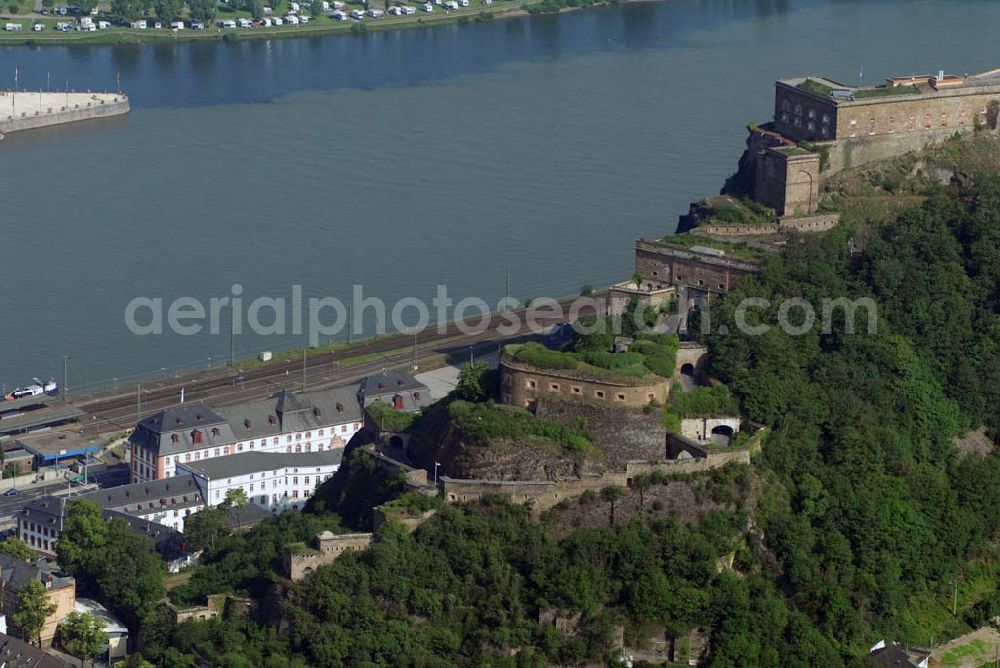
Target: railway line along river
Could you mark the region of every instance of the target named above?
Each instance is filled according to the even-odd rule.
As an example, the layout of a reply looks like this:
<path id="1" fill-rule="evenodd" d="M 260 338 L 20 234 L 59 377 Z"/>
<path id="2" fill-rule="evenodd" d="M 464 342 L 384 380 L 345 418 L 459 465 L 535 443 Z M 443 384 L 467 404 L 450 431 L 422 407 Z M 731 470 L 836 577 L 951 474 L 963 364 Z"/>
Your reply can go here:
<path id="1" fill-rule="evenodd" d="M 690 201 L 715 193 L 737 162 L 748 122 L 766 120 L 771 114 L 775 78 L 818 72 L 847 82 L 877 80 L 892 74 L 981 71 L 1000 65 L 993 28 L 1000 20 L 1000 5 L 983 0 L 744 1 L 676 0 L 480 24 L 314 39 L 132 46 L 0 47 L 0 71 L 26 89 L 116 90 L 119 77 L 133 107 L 127 116 L 8 135 L 0 145 L 0 344 L 0 381 L 10 387 L 36 377 L 60 376 L 68 354 L 70 387 L 153 374 L 163 369 L 215 364 L 229 357 L 229 334 L 136 336 L 125 326 L 125 306 L 136 297 L 207 300 L 241 285 L 244 297 L 285 297 L 299 284 L 304 296 L 347 296 L 355 283 L 389 303 L 406 296 L 430 299 L 442 283 L 455 300 L 474 294 L 494 303 L 505 294 L 508 270 L 513 297 L 560 296 L 631 275 L 633 239 L 670 233 Z M 305 334 L 236 337 L 239 355 L 304 345 Z"/>

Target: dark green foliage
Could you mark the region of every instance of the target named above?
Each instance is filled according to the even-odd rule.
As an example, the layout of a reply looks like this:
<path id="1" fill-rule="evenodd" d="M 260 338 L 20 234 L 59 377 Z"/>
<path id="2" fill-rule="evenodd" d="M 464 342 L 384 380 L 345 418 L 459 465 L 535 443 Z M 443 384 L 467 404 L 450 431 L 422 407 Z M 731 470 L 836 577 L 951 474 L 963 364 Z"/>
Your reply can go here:
<path id="1" fill-rule="evenodd" d="M 194 20 L 208 23 L 216 17 L 218 6 L 217 0 L 187 0 L 190 16 Z"/>
<path id="2" fill-rule="evenodd" d="M 76 578 L 78 593 L 94 596 L 120 617 L 125 624 L 134 629 L 163 595 L 164 565 L 154 547 L 152 539 L 135 531 L 121 519 L 103 520 L 99 505 L 89 501 L 78 501 L 69 505 L 63 530 L 56 548 L 60 564 Z"/>
<path id="3" fill-rule="evenodd" d="M 947 599 L 947 580 L 958 576 L 964 562 L 984 554 L 1000 526 L 996 494 L 1000 471 L 997 454 L 956 460 L 952 438 L 969 427 L 985 423 L 996 429 L 1000 402 L 996 292 L 997 218 L 1000 214 L 1000 185 L 992 178 L 973 191 L 934 195 L 924 206 L 881 230 L 857 263 L 845 251 L 850 230 L 840 230 L 790 246 L 784 261 L 769 264 L 762 277 L 733 292 L 711 316 L 736 332 L 732 309 L 745 296 L 765 297 L 773 306 L 755 311 L 754 320 L 774 325 L 781 298 L 800 295 L 818 307 L 823 298 L 872 296 L 878 303 L 877 334 L 867 334 L 867 314 L 861 309 L 854 334 L 847 333 L 843 315 L 834 315 L 830 332 L 790 336 L 775 328 L 762 336 L 710 336 L 712 371 L 728 383 L 750 417 L 777 429 L 765 445 L 763 465 L 775 473 L 774 489 L 758 518 L 801 618 L 798 624 L 848 655 L 862 650 L 860 639 L 887 636 L 929 642 L 932 631 L 913 626 L 906 610 L 924 600 Z"/>
<path id="4" fill-rule="evenodd" d="M 336 515 L 320 516 L 288 510 L 278 517 L 264 521 L 245 534 L 239 533 L 224 537 L 214 549 L 208 549 L 202 556 L 203 567 L 198 568 L 190 580 L 170 592 L 171 599 L 182 606 L 203 604 L 206 594 L 227 592 L 263 596 L 276 575 L 281 571 L 284 546 L 290 543 L 310 540 L 319 532 L 325 530 L 341 531 Z"/>
<path id="5" fill-rule="evenodd" d="M 726 386 L 721 384 L 709 387 L 701 387 L 689 392 L 684 392 L 676 383 L 671 390 L 666 410 L 679 418 L 740 416 L 738 403 Z"/>
<path id="6" fill-rule="evenodd" d="M 476 402 L 485 401 L 492 392 L 494 383 L 497 379 L 486 364 L 481 362 L 475 362 L 465 366 L 461 369 L 456 387 L 454 391 L 454 396 L 465 401 Z"/>
<path id="7" fill-rule="evenodd" d="M 267 626 L 239 618 L 174 626 L 158 612 L 146 617 L 138 649 L 160 666 L 494 665 L 503 667 L 608 663 L 612 627 L 622 625 L 629 644 L 654 632 L 681 640 L 695 627 L 711 634 L 707 666 L 855 666 L 880 637 L 924 645 L 933 633 L 916 613 L 951 597 L 951 583 L 975 578 L 983 584 L 953 622 L 984 625 L 1000 611 L 993 541 L 1000 530 L 1000 454 L 956 456 L 952 438 L 973 425 L 1000 429 L 1000 181 L 990 178 L 977 186 L 933 195 L 923 208 L 878 231 L 860 257 L 847 254 L 849 229 L 798 239 L 759 276 L 713 306 L 712 321 L 738 333 L 733 310 L 743 297 L 766 297 L 773 306 L 750 311 L 751 320 L 774 325 L 782 298 L 798 295 L 819 307 L 823 298 L 870 296 L 878 301 L 877 334 L 867 334 L 867 315 L 861 310 L 853 335 L 838 314 L 829 329 L 792 337 L 775 328 L 761 336 L 710 334 L 711 371 L 728 385 L 672 398 L 673 416 L 735 410 L 735 400 L 749 416 L 772 429 L 755 466 L 726 468 L 694 489 L 696 495 L 731 508 L 749 494 L 753 518 L 738 510 L 707 511 L 691 526 L 668 521 L 608 519 L 557 540 L 524 509 L 491 497 L 475 504 L 445 506 L 411 535 L 390 522 L 367 551 L 350 553 L 287 590 L 272 584 L 284 543 L 309 539 L 328 519 L 292 512 L 239 537 L 227 537 L 175 597 L 190 602 L 216 590 L 271 594 Z M 413 427 L 416 438 L 453 419 L 474 439 L 532 437 L 564 442 L 570 434 L 519 410 L 455 400 L 429 409 Z M 308 504 L 311 511 L 338 511 L 352 527 L 361 528 L 372 506 L 402 495 L 403 485 L 366 459 L 351 458 Z M 662 499 L 649 500 L 650 487 L 668 479 L 654 475 L 632 479 L 632 490 L 589 491 L 562 506 L 579 511 L 636 500 L 643 510 L 664 511 Z M 580 337 L 572 354 L 537 352 L 543 360 L 603 359 L 614 337 Z M 676 342 L 640 334 L 632 349 L 648 367 L 652 343 L 676 353 Z M 392 504 L 416 515 L 436 500 L 407 495 Z M 543 619 L 552 614 L 581 620 L 573 633 L 562 633 Z M 67 550 L 70 564 L 86 562 L 86 552 Z M 719 566 L 722 556 L 732 557 L 738 574 Z"/>

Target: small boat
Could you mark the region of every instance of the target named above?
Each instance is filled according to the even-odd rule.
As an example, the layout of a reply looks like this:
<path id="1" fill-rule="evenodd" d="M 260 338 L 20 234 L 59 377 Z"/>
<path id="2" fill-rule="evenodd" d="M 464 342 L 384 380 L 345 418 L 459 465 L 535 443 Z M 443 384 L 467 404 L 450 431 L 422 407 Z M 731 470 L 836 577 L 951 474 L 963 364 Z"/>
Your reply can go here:
<path id="1" fill-rule="evenodd" d="M 26 397 L 45 395 L 55 395 L 59 390 L 59 386 L 57 382 L 51 379 L 47 382 L 40 381 L 38 378 L 34 378 L 32 384 L 22 387 L 18 387 L 3 397 L 4 400 L 10 401 Z"/>

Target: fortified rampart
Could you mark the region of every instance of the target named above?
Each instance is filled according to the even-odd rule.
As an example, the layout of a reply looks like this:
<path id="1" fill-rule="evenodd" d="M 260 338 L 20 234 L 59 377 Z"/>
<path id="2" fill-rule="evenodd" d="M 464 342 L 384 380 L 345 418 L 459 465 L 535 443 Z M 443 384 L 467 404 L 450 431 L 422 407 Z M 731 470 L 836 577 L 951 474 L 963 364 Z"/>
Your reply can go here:
<path id="1" fill-rule="evenodd" d="M 630 486 L 636 477 L 657 472 L 669 475 L 702 473 L 734 463 L 749 464 L 752 456 L 760 449 L 765 430 L 759 429 L 747 444 L 740 448 L 712 448 L 676 434 L 667 434 L 667 459 L 655 461 L 631 461 L 626 463 L 624 471 L 611 471 L 594 476 L 557 480 L 510 481 L 457 479 L 441 476 L 440 484 L 448 503 L 474 501 L 493 494 L 503 496 L 515 503 L 532 503 L 537 511 L 549 509 L 565 499 L 577 497 L 587 491 L 598 491 L 609 486 Z"/>
<path id="2" fill-rule="evenodd" d="M 130 104 L 127 96 L 119 93 L 55 93 L 2 91 L 0 95 L 0 135 L 43 127 L 121 115 L 130 112 Z"/>
<path id="3" fill-rule="evenodd" d="M 664 403 L 669 392 L 669 380 L 650 374 L 649 378 L 656 380 L 646 382 L 624 383 L 586 378 L 556 369 L 542 369 L 516 363 L 504 358 L 500 364 L 502 401 L 507 404 L 532 409 L 540 396 L 556 394 L 579 399 L 583 398 L 616 403 L 626 407 L 641 408 L 653 402 Z"/>
<path id="4" fill-rule="evenodd" d="M 723 251 L 707 248 L 708 240 L 705 248 L 681 246 L 664 241 L 636 240 L 635 245 L 635 270 L 644 282 L 687 287 L 689 301 L 697 302 L 702 299 L 711 300 L 714 296 L 728 293 L 748 277 L 761 273 L 761 265 L 749 260 L 732 256 Z"/>
<path id="5" fill-rule="evenodd" d="M 321 566 L 331 564 L 346 553 L 366 549 L 373 540 L 373 533 L 334 534 L 328 531 L 324 531 L 315 537 L 313 549 L 301 544 L 286 548 L 284 556 L 284 569 L 287 576 L 294 581 L 301 579 Z"/>

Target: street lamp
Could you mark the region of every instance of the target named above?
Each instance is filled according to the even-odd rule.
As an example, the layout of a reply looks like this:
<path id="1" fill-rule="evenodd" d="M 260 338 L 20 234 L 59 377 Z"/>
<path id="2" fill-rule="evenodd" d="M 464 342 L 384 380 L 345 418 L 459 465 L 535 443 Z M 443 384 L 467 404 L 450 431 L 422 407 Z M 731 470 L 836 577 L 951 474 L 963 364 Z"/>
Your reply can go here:
<path id="1" fill-rule="evenodd" d="M 434 484 L 437 485 L 438 478 L 438 474 L 437 472 L 440 465 L 440 463 L 436 461 L 435 460 L 434 467 Z"/>

